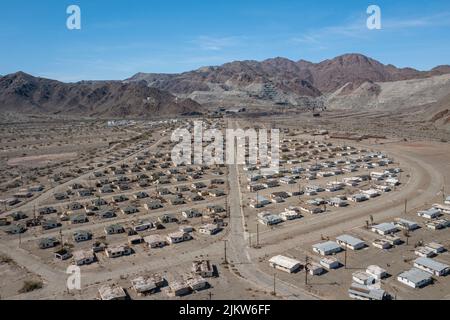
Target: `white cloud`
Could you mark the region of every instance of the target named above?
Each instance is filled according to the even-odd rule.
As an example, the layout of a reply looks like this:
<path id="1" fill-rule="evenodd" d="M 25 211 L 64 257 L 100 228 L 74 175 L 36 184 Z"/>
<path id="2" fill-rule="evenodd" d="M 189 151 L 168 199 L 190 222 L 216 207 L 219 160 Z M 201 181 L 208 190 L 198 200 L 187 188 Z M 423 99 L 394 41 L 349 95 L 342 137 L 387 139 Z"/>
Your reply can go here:
<path id="1" fill-rule="evenodd" d="M 406 19 L 392 19 L 386 20 L 383 24 L 383 28 L 392 30 L 399 29 L 413 28 L 428 27 L 437 27 L 450 26 L 450 12 L 444 12 L 435 15 L 418 17 Z"/>
<path id="2" fill-rule="evenodd" d="M 203 50 L 212 51 L 217 51 L 222 50 L 226 48 L 238 46 L 242 43 L 243 38 L 238 36 L 219 37 L 203 36 L 200 36 L 193 40 L 191 42 Z"/>
<path id="3" fill-rule="evenodd" d="M 302 34 L 290 38 L 288 42 L 295 44 L 304 44 L 316 48 L 326 48 L 327 44 L 333 41 L 340 41 L 344 39 L 367 39 L 372 33 L 376 33 L 377 31 L 368 30 L 366 26 L 366 20 L 367 16 L 359 16 L 352 21 L 346 24 L 325 27 L 307 31 Z M 414 28 L 420 28 L 441 27 L 450 26 L 450 12 L 445 12 L 435 15 L 396 19 L 383 16 L 383 10 L 382 12 L 382 30 L 386 32 L 394 32 Z"/>

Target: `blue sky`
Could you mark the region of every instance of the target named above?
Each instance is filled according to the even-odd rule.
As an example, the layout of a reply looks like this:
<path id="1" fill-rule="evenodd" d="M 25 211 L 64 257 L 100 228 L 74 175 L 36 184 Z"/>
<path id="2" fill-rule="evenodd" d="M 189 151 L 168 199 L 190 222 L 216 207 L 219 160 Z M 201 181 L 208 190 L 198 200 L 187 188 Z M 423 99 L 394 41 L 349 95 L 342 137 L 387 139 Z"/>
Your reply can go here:
<path id="1" fill-rule="evenodd" d="M 67 81 L 76 81 L 84 79 L 124 79 L 139 71 L 171 73 L 187 71 L 206 65 L 218 65 L 229 61 L 250 59 L 259 60 L 280 56 L 296 60 L 303 59 L 316 62 L 345 53 L 355 52 L 368 55 L 386 64 L 390 63 L 401 67 L 410 66 L 423 70 L 442 64 L 450 64 L 450 1 L 446 0 L 371 0 L 309 1 L 291 0 L 97 0 L 2 0 L 0 11 L 0 74 L 7 74 L 21 70 L 35 75 Z M 82 29 L 70 31 L 66 27 L 66 8 L 72 4 L 80 5 L 82 17 Z M 370 30 L 366 29 L 367 7 L 371 4 L 379 5 L 382 11 L 382 30 Z"/>

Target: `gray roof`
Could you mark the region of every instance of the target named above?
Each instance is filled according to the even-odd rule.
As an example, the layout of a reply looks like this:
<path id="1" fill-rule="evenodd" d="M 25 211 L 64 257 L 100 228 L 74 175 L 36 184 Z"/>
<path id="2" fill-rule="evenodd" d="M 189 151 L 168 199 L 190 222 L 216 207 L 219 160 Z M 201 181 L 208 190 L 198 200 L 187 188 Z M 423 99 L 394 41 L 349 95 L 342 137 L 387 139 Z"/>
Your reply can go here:
<path id="1" fill-rule="evenodd" d="M 413 262 L 416 264 L 426 267 L 435 271 L 441 272 L 450 267 L 447 265 L 429 258 L 423 257 L 419 257 Z"/>
<path id="2" fill-rule="evenodd" d="M 384 232 L 390 231 L 398 228 L 392 223 L 382 223 L 374 226 L 372 227 L 379 230 L 380 230 Z"/>
<path id="3" fill-rule="evenodd" d="M 359 244 L 364 243 L 364 241 L 355 237 L 354 237 L 350 235 L 345 234 L 336 238 L 336 239 L 345 243 L 352 246 L 355 246 Z"/>
<path id="4" fill-rule="evenodd" d="M 318 250 L 325 251 L 325 252 L 330 251 L 341 250 L 341 248 L 336 242 L 332 241 L 327 241 L 327 242 L 315 244 L 314 243 L 313 248 L 317 248 Z"/>
<path id="5" fill-rule="evenodd" d="M 424 214 L 430 215 L 431 216 L 436 215 L 440 215 L 441 213 L 441 211 L 439 209 L 435 208 L 431 208 L 427 210 L 419 211 L 419 213 Z"/>
<path id="6" fill-rule="evenodd" d="M 370 299 L 379 300 L 383 300 L 386 294 L 384 290 L 380 289 L 373 288 L 369 288 L 366 286 L 355 283 L 353 283 L 349 289 L 349 293 L 353 293 L 362 296 L 366 297 Z"/>
<path id="7" fill-rule="evenodd" d="M 395 221 L 398 223 L 408 225 L 408 226 L 417 225 L 417 223 L 413 221 L 408 220 L 401 218 L 399 218 Z"/>
<path id="8" fill-rule="evenodd" d="M 91 232 L 84 230 L 77 230 L 79 231 L 75 231 L 73 235 L 76 237 L 77 236 L 88 236 L 92 235 Z"/>
<path id="9" fill-rule="evenodd" d="M 399 277 L 403 277 L 416 284 L 431 278 L 431 275 L 428 273 L 424 271 L 420 270 L 416 268 L 413 268 L 400 274 Z"/>

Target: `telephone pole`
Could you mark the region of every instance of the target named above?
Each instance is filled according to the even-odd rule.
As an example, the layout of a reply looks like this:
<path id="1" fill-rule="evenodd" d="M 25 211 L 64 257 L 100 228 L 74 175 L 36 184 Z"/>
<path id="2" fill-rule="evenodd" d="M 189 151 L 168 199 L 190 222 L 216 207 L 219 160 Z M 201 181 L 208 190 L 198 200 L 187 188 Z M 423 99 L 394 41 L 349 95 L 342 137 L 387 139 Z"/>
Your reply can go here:
<path id="1" fill-rule="evenodd" d="M 273 294 L 275 297 L 276 293 L 276 275 L 274 272 L 273 277 Z"/>
<path id="2" fill-rule="evenodd" d="M 225 208 L 227 217 L 230 218 L 230 213 L 228 205 L 228 200 L 226 197 L 225 202 Z"/>
<path id="3" fill-rule="evenodd" d="M 61 248 L 62 251 L 64 249 L 63 240 L 62 230 L 60 228 L 59 232 L 60 236 Z"/>
<path id="4" fill-rule="evenodd" d="M 259 247 L 259 224 L 257 221 L 256 227 L 257 231 L 256 246 L 258 249 Z"/>
<path id="5" fill-rule="evenodd" d="M 302 190 L 301 185 L 299 182 L 299 197 L 301 200 Z"/>
<path id="6" fill-rule="evenodd" d="M 305 258 L 305 264 L 304 268 L 305 272 L 305 287 L 308 283 L 308 279 L 309 267 L 312 265 L 309 262 L 309 258 L 307 255 Z"/>
<path id="7" fill-rule="evenodd" d="M 228 264 L 227 257 L 227 241 L 229 240 L 223 240 L 224 242 L 224 264 Z"/>
<path id="8" fill-rule="evenodd" d="M 257 191 L 256 194 L 256 208 L 259 208 L 259 191 Z"/>
<path id="9" fill-rule="evenodd" d="M 407 199 L 405 199 L 404 208 L 404 213 L 406 216 L 407 210 Z"/>
<path id="10" fill-rule="evenodd" d="M 347 247 L 348 249 L 347 245 L 346 248 L 344 250 L 344 268 L 347 269 Z"/>

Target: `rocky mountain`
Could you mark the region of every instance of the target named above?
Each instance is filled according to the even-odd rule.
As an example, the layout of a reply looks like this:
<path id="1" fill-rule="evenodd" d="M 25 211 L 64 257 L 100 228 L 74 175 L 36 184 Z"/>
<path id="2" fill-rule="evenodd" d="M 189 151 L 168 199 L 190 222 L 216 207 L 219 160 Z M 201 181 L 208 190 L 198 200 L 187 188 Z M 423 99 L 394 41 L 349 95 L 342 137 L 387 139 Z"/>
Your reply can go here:
<path id="1" fill-rule="evenodd" d="M 150 117 L 169 115 L 177 115 L 202 111 L 201 105 L 189 99 L 180 99 L 167 92 L 154 88 L 149 87 L 146 82 L 140 81 L 125 83 L 118 81 L 86 81 L 75 83 L 65 83 L 48 79 L 34 77 L 22 72 L 0 77 L 0 111 L 27 113 L 62 114 L 101 117 Z"/>
<path id="2" fill-rule="evenodd" d="M 214 67 L 204 67 L 197 70 L 178 74 L 150 74 L 140 73 L 130 78 L 126 82 L 146 81 L 149 86 L 169 91 L 175 94 L 187 96 L 202 102 L 207 98 L 216 96 L 223 100 L 232 96 L 243 98 L 266 100 L 274 102 L 282 102 L 294 104 L 302 97 L 316 98 L 323 95 L 331 94 L 345 86 L 346 90 L 341 93 L 351 93 L 365 83 L 388 82 L 425 78 L 450 73 L 450 66 L 440 66 L 428 71 L 420 71 L 410 68 L 398 68 L 392 65 L 386 65 L 360 54 L 348 54 L 318 63 L 314 63 L 303 60 L 295 61 L 283 58 L 268 59 L 261 62 L 255 61 L 237 61 Z"/>
<path id="3" fill-rule="evenodd" d="M 382 111 L 393 111 L 406 110 L 421 106 L 428 106 L 436 103 L 442 99 L 450 93 L 450 74 L 441 75 L 424 78 L 397 81 L 381 82 L 365 82 L 360 86 L 354 90 L 347 90 L 347 86 L 343 86 L 332 94 L 328 95 L 326 103 L 329 109 L 351 109 L 355 110 L 366 109 Z"/>
<path id="4" fill-rule="evenodd" d="M 21 72 L 0 77 L 0 111 L 13 111 L 33 113 L 70 114 L 103 117 L 145 117 L 175 115 L 198 112 L 209 106 L 233 107 L 242 106 L 248 107 L 299 106 L 308 108 L 351 109 L 395 110 L 435 104 L 450 93 L 450 66 L 443 65 L 428 71 L 420 71 L 410 68 L 398 68 L 392 65 L 386 65 L 360 54 L 347 54 L 315 64 L 304 60 L 294 61 L 279 57 L 258 62 L 253 60 L 231 62 L 220 66 L 203 67 L 196 70 L 178 74 L 159 74 L 139 73 L 124 81 L 86 81 L 75 83 L 64 83 L 49 79 L 37 78 Z"/>
<path id="5" fill-rule="evenodd" d="M 435 103 L 430 106 L 429 110 L 424 110 L 424 118 L 429 121 L 438 126 L 443 127 L 450 130 L 450 93 L 444 97 L 440 99 Z"/>

